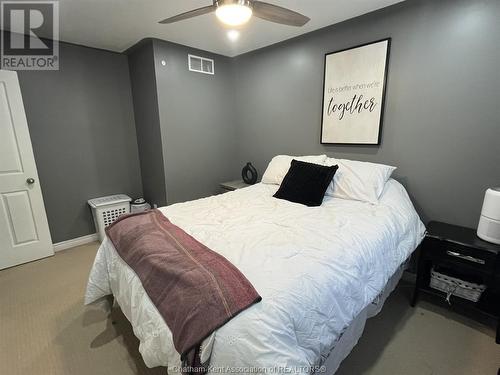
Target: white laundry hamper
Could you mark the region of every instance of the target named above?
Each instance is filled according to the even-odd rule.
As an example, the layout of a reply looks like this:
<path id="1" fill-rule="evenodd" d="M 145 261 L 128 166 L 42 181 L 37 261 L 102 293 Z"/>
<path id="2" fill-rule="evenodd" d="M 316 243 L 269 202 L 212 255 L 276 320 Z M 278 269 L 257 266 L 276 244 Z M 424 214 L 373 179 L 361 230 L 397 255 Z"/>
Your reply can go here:
<path id="1" fill-rule="evenodd" d="M 131 199 L 129 196 L 122 194 L 113 195 L 104 197 L 96 198 L 88 200 L 88 203 L 92 210 L 94 220 L 99 237 L 101 243 L 105 237 L 105 228 L 114 222 L 120 215 L 130 213 L 130 203 Z"/>

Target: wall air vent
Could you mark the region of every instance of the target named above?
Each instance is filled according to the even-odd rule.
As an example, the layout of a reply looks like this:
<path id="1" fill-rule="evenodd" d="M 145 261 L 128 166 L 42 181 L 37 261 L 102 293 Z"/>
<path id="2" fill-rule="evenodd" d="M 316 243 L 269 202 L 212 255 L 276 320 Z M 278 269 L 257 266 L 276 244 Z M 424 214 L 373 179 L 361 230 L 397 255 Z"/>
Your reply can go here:
<path id="1" fill-rule="evenodd" d="M 202 57 L 189 54 L 188 56 L 188 60 L 189 70 L 192 71 L 206 74 L 210 74 L 213 75 L 214 73 L 214 61 L 215 60 Z"/>

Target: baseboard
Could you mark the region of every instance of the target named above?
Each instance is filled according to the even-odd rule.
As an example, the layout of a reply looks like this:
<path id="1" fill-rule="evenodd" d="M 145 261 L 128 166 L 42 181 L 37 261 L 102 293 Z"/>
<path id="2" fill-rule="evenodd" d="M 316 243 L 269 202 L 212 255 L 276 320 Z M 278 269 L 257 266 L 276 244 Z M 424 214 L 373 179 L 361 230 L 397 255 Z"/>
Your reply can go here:
<path id="1" fill-rule="evenodd" d="M 72 248 L 78 246 L 86 244 L 97 241 L 99 240 L 98 233 L 88 235 L 68 240 L 53 244 L 54 252 L 57 252 Z"/>

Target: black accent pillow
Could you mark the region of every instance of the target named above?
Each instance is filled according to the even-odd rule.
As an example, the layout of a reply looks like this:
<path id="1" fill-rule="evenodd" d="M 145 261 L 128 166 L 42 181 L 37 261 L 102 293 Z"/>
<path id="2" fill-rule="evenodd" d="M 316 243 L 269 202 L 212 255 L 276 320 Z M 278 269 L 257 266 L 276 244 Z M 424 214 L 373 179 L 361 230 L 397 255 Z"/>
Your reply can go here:
<path id="1" fill-rule="evenodd" d="M 290 168 L 285 176 L 279 189 L 274 195 L 275 198 L 282 199 L 312 207 L 321 205 L 326 191 L 334 176 L 338 168 L 338 165 L 332 166 L 324 166 L 317 164 L 309 163 L 293 159 Z"/>

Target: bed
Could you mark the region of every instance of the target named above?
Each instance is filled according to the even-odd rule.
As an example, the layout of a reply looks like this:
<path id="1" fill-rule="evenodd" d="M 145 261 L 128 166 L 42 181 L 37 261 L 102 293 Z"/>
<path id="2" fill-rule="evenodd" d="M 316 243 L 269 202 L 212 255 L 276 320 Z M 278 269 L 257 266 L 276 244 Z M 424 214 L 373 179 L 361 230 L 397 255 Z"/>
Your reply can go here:
<path id="1" fill-rule="evenodd" d="M 174 223 L 196 239 L 232 262 L 250 281 L 263 298 L 261 302 L 250 307 L 220 328 L 204 341 L 201 347 L 201 359 L 210 362 L 209 373 L 334 373 L 361 336 L 366 319 L 380 311 L 385 299 L 398 282 L 407 261 L 423 238 L 425 230 L 403 186 L 391 178 L 386 184 L 378 204 L 325 196 L 321 207 L 309 207 L 273 198 L 278 186 L 260 183 L 237 191 L 161 208 L 161 212 Z M 111 242 L 106 238 L 99 249 L 90 274 L 85 300 L 85 304 L 96 303 L 112 293 L 141 343 L 139 349 L 147 367 L 166 366 L 169 374 L 180 373 L 180 357 L 172 343 L 172 334 L 143 289 L 140 281 L 129 266 L 119 257 Z"/>

